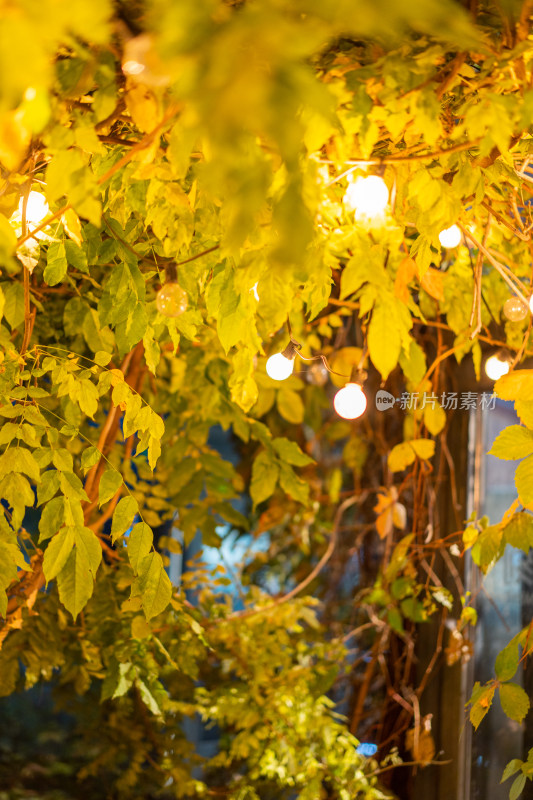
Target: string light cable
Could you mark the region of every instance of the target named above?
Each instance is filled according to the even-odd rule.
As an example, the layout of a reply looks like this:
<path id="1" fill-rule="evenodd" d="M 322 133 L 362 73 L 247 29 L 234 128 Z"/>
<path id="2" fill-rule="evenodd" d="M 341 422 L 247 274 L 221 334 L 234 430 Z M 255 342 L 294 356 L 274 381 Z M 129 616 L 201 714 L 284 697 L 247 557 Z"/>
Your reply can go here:
<path id="1" fill-rule="evenodd" d="M 347 384 L 335 394 L 333 402 L 336 413 L 344 419 L 355 419 L 361 416 L 365 412 L 367 405 L 367 399 L 363 387 L 368 375 L 363 366 L 367 353 L 367 347 L 363 349 L 359 363 L 354 366 L 349 376 L 331 369 L 326 357 L 322 354 L 310 357 L 303 356 L 300 351 L 302 344 L 292 337 L 290 322 L 287 321 L 290 339 L 288 344 L 283 351 L 272 355 L 267 359 L 266 368 L 267 374 L 274 380 L 281 381 L 286 379 L 293 373 L 296 356 L 307 362 L 313 362 L 320 361 L 328 372 L 342 378 L 348 378 Z"/>
<path id="2" fill-rule="evenodd" d="M 178 284 L 177 268 L 176 264 L 170 263 L 165 266 L 165 281 L 157 293 L 156 298 L 156 306 L 158 311 L 164 316 L 170 318 L 174 318 L 178 317 L 186 311 L 188 307 L 188 297 L 186 291 Z"/>

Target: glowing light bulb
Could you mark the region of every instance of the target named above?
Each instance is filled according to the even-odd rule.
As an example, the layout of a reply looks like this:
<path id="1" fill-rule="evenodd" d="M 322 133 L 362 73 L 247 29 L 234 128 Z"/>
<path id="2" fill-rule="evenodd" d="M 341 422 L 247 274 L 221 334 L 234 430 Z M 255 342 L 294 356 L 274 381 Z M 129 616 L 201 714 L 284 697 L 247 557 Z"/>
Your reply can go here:
<path id="1" fill-rule="evenodd" d="M 389 190 L 383 178 L 376 176 L 358 177 L 354 182 L 349 183 L 348 187 L 343 199 L 344 204 L 349 211 L 354 211 L 357 218 L 373 218 L 381 216 L 385 212 L 389 199 Z"/>
<path id="2" fill-rule="evenodd" d="M 508 373 L 510 369 L 512 359 L 509 353 L 503 351 L 499 351 L 488 358 L 485 364 L 485 372 L 490 379 L 496 381 L 504 375 Z"/>
<path id="3" fill-rule="evenodd" d="M 185 312 L 188 306 L 188 298 L 186 292 L 175 282 L 167 282 L 159 290 L 156 297 L 156 307 L 161 314 L 167 317 L 174 318 L 179 316 Z"/>
<path id="4" fill-rule="evenodd" d="M 26 221 L 28 226 L 37 226 L 46 218 L 49 213 L 49 207 L 43 195 L 37 192 L 31 191 L 28 196 L 28 201 L 26 207 Z M 22 219 L 24 198 L 21 198 L 19 204 L 18 210 Z"/>
<path id="5" fill-rule="evenodd" d="M 314 385 L 319 386 L 323 386 L 327 383 L 328 377 L 328 372 L 324 364 L 319 362 L 315 362 L 315 363 L 311 365 L 307 372 L 307 378 L 308 382 Z"/>
<path id="6" fill-rule="evenodd" d="M 462 232 L 458 226 L 454 224 L 449 228 L 445 229 L 439 233 L 439 240 L 442 247 L 447 248 L 455 248 L 460 244 L 462 236 Z"/>
<path id="7" fill-rule="evenodd" d="M 341 389 L 336 394 L 334 398 L 334 406 L 335 410 L 339 416 L 345 419 L 354 419 L 360 417 L 366 409 L 367 405 L 367 399 L 361 386 L 357 383 L 349 382 Z"/>
<path id="8" fill-rule="evenodd" d="M 294 356 L 291 358 L 286 357 L 283 353 L 277 353 L 277 354 L 270 356 L 266 363 L 266 371 L 270 378 L 274 380 L 281 381 L 287 379 L 292 374 L 294 367 Z"/>
<path id="9" fill-rule="evenodd" d="M 122 70 L 126 76 L 130 76 L 134 80 L 139 75 L 141 83 L 151 86 L 167 86 L 170 82 L 170 77 L 165 71 L 164 65 L 159 57 L 155 47 L 153 37 L 148 34 L 142 34 L 126 41 L 124 48 L 124 55 L 122 65 Z"/>
<path id="10" fill-rule="evenodd" d="M 138 75 L 142 73 L 147 67 L 143 64 L 134 60 L 128 60 L 123 63 L 122 68 L 123 72 L 128 75 Z"/>
<path id="11" fill-rule="evenodd" d="M 529 307 L 532 314 L 533 314 L 533 296 L 532 294 L 529 300 Z"/>
<path id="12" fill-rule="evenodd" d="M 527 316 L 529 308 L 518 296 L 510 296 L 505 302 L 503 306 L 503 312 L 506 318 L 511 321 L 521 321 Z"/>

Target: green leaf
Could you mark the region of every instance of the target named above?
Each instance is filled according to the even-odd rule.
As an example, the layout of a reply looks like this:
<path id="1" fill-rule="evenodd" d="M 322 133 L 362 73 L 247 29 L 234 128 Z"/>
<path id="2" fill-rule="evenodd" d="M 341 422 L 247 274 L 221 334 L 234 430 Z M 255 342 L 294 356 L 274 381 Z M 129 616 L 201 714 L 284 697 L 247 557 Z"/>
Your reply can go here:
<path id="1" fill-rule="evenodd" d="M 158 705 L 154 697 L 144 682 L 139 679 L 136 682 L 139 689 L 140 695 L 143 702 L 151 712 L 152 714 L 161 716 L 161 710 Z"/>
<path id="2" fill-rule="evenodd" d="M 58 532 L 64 521 L 65 513 L 64 507 L 65 505 L 65 499 L 62 497 L 56 497 L 48 502 L 43 508 L 39 522 L 39 526 L 40 536 L 39 541 L 41 542 L 53 536 Z"/>
<path id="3" fill-rule="evenodd" d="M 135 574 L 138 574 L 140 566 L 146 556 L 147 557 L 152 547 L 153 541 L 153 534 L 150 526 L 143 522 L 139 522 L 133 528 L 127 540 L 127 547 L 128 559 Z"/>
<path id="4" fill-rule="evenodd" d="M 523 790 L 525 786 L 527 777 L 524 773 L 515 778 L 511 787 L 509 794 L 509 800 L 515 800 L 519 797 Z"/>
<path id="5" fill-rule="evenodd" d="M 16 579 L 18 573 L 17 566 L 24 570 L 30 570 L 29 566 L 25 561 L 23 556 L 16 544 L 0 539 L 0 616 L 6 618 L 8 599 L 5 591 L 10 584 L 12 580 Z"/>
<path id="6" fill-rule="evenodd" d="M 19 327 L 23 323 L 25 311 L 24 300 L 24 290 L 22 284 L 17 282 L 1 283 L 5 299 L 4 312 L 4 316 L 12 330 Z"/>
<path id="7" fill-rule="evenodd" d="M 86 565 L 94 578 L 102 559 L 102 547 L 98 538 L 92 530 L 83 526 L 79 526 L 75 528 L 75 537 L 76 547 L 80 552 L 82 559 Z"/>
<path id="8" fill-rule="evenodd" d="M 521 767 L 523 763 L 520 759 L 512 759 L 506 766 L 502 775 L 500 783 L 502 783 L 518 771 Z"/>
<path id="9" fill-rule="evenodd" d="M 37 495 L 38 505 L 41 505 L 51 499 L 57 492 L 60 487 L 60 482 L 58 472 L 53 468 L 42 473 L 41 481 L 37 489 Z"/>
<path id="10" fill-rule="evenodd" d="M 112 468 L 108 468 L 101 476 L 99 488 L 99 505 L 100 507 L 111 499 L 121 487 L 123 483 L 122 475 L 116 470 Z"/>
<path id="11" fill-rule="evenodd" d="M 270 497 L 274 492 L 279 476 L 279 465 L 267 451 L 263 451 L 255 458 L 252 469 L 252 475 L 250 487 L 250 494 L 253 501 L 254 507 Z"/>
<path id="12" fill-rule="evenodd" d="M 131 496 L 126 496 L 119 501 L 114 512 L 112 521 L 111 536 L 114 543 L 130 526 L 135 516 L 138 512 L 138 502 Z"/>
<path id="13" fill-rule="evenodd" d="M 50 286 L 54 286 L 61 282 L 68 270 L 68 263 L 66 257 L 65 246 L 64 242 L 53 242 L 48 246 L 47 259 L 47 265 L 44 270 L 44 281 Z"/>
<path id="14" fill-rule="evenodd" d="M 528 712 L 530 705 L 530 701 L 528 696 L 524 689 L 518 685 L 513 683 L 503 683 L 500 687 L 500 699 L 503 711 L 510 718 L 518 722 L 522 722 Z"/>
<path id="15" fill-rule="evenodd" d="M 61 490 L 65 496 L 71 499 L 77 499 L 85 501 L 88 501 L 89 499 L 78 476 L 71 472 L 66 471 L 59 473 L 59 484 Z"/>
<path id="16" fill-rule="evenodd" d="M 301 424 L 304 417 L 304 406 L 300 395 L 296 392 L 287 388 L 283 388 L 278 391 L 276 401 L 277 407 L 280 414 L 287 422 L 294 424 Z"/>
<path id="17" fill-rule="evenodd" d="M 89 274 L 87 257 L 86 252 L 74 242 L 70 240 L 64 240 L 64 246 L 67 262 L 80 271 L 87 274 Z"/>
<path id="18" fill-rule="evenodd" d="M 502 530 L 498 524 L 485 528 L 479 535 L 471 551 L 473 560 L 480 568 L 484 573 L 488 572 L 503 553 L 505 546 Z"/>
<path id="19" fill-rule="evenodd" d="M 96 411 L 97 413 L 99 397 L 97 387 L 89 380 L 86 379 L 79 382 L 79 392 L 77 398 L 80 408 L 87 416 L 94 418 Z"/>
<path id="20" fill-rule="evenodd" d="M 280 477 L 279 477 L 281 488 L 291 497 L 304 505 L 307 504 L 309 497 L 309 486 L 306 482 L 299 478 L 291 467 L 285 464 L 282 464 L 280 470 Z"/>
<path id="21" fill-rule="evenodd" d="M 499 652 L 495 662 L 495 673 L 498 680 L 503 682 L 511 679 L 515 674 L 518 668 L 519 660 L 519 656 L 518 637 L 514 637 L 503 650 Z"/>
<path id="22" fill-rule="evenodd" d="M 4 499 L 13 507 L 19 504 L 26 506 L 33 506 L 35 499 L 34 493 L 27 479 L 19 473 L 10 473 L 0 481 L 0 498 Z"/>
<path id="23" fill-rule="evenodd" d="M 28 449 L 18 446 L 5 451 L 0 457 L 0 478 L 11 472 L 23 473 L 36 483 L 40 483 L 41 474 L 39 466 L 32 453 Z"/>
<path id="24" fill-rule="evenodd" d="M 83 548 L 77 547 L 70 552 L 66 562 L 58 576 L 57 582 L 60 601 L 70 613 L 75 620 L 92 595 L 94 587 L 94 582 L 90 565 L 87 559 L 87 555 Z"/>
<path id="25" fill-rule="evenodd" d="M 64 527 L 53 537 L 48 545 L 44 555 L 43 564 L 43 571 L 46 578 L 47 582 L 54 579 L 62 569 L 66 563 L 73 548 L 75 539 L 74 526 Z"/>
<path id="26" fill-rule="evenodd" d="M 295 442 L 283 437 L 273 439 L 272 443 L 275 450 L 280 459 L 294 466 L 305 466 L 315 462 L 313 459 L 302 451 L 296 442 Z"/>
<path id="27" fill-rule="evenodd" d="M 64 448 L 57 448 L 52 451 L 52 461 L 57 470 L 66 471 L 73 472 L 73 459 L 72 455 L 69 451 Z"/>
<path id="28" fill-rule="evenodd" d="M 506 542 L 512 546 L 520 549 L 527 554 L 533 545 L 533 515 L 526 512 L 520 512 L 513 515 L 510 520 L 503 528 L 503 535 Z"/>
<path id="29" fill-rule="evenodd" d="M 473 688 L 472 696 L 469 702 L 471 704 L 470 715 L 470 720 L 476 730 L 482 720 L 487 714 L 492 703 L 496 687 L 494 683 L 482 687 L 479 682 L 476 682 Z"/>
<path id="30" fill-rule="evenodd" d="M 88 470 L 98 463 L 101 457 L 100 451 L 94 446 L 90 446 L 84 450 L 81 457 L 81 466 L 84 471 Z"/>
<path id="31" fill-rule="evenodd" d="M 493 444 L 489 454 L 505 460 L 511 460 L 523 458 L 533 454 L 533 432 L 522 426 L 518 425 L 513 425 L 507 427 L 498 435 Z"/>
<path id="32" fill-rule="evenodd" d="M 94 358 L 95 363 L 103 367 L 107 366 L 112 359 L 112 355 L 104 351 L 99 351 L 95 353 Z"/>
<path id="33" fill-rule="evenodd" d="M 165 610 L 169 603 L 172 596 L 172 585 L 164 567 L 160 553 L 153 551 L 144 558 L 140 566 L 138 579 L 142 600 L 142 605 L 146 618 L 150 619 Z"/>

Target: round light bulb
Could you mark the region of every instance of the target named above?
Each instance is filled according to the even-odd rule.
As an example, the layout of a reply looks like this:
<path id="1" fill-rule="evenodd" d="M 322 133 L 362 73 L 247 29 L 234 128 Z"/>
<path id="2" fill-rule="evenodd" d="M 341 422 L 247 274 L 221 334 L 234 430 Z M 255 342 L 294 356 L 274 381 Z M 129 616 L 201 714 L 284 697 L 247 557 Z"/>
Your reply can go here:
<path id="1" fill-rule="evenodd" d="M 514 322 L 523 320 L 528 315 L 528 307 L 518 296 L 510 296 L 505 302 L 503 306 L 503 313 L 507 319 Z"/>
<path id="2" fill-rule="evenodd" d="M 334 406 L 335 410 L 339 416 L 345 419 L 354 419 L 360 417 L 366 409 L 367 405 L 367 399 L 361 386 L 356 383 L 349 382 L 341 389 L 336 394 L 334 398 Z"/>
<path id="3" fill-rule="evenodd" d="M 354 211 L 357 218 L 365 217 L 369 218 L 378 217 L 384 213 L 387 207 L 389 200 L 389 190 L 383 178 L 376 176 L 358 177 L 354 182 L 349 183 L 343 199 L 344 204 L 349 211 Z"/>
<path id="4" fill-rule="evenodd" d="M 26 225 L 30 228 L 40 225 L 49 213 L 49 206 L 44 196 L 37 192 L 31 191 L 28 196 L 26 207 Z M 24 200 L 21 196 L 18 208 L 19 219 L 22 220 Z M 45 235 L 41 230 L 35 234 L 36 238 L 44 238 Z"/>
<path id="5" fill-rule="evenodd" d="M 458 226 L 454 224 L 450 227 L 444 230 L 439 233 L 439 240 L 442 247 L 447 248 L 455 248 L 460 244 L 462 236 L 462 232 Z"/>
<path id="6" fill-rule="evenodd" d="M 184 313 L 188 306 L 188 298 L 186 292 L 175 282 L 168 282 L 161 287 L 158 292 L 156 298 L 156 306 L 158 311 L 164 316 L 172 318 L 177 317 Z"/>
<path id="7" fill-rule="evenodd" d="M 128 60 L 123 63 L 122 68 L 123 72 L 128 75 L 138 75 L 142 73 L 146 69 L 146 65 L 134 60 Z"/>
<path id="8" fill-rule="evenodd" d="M 269 357 L 266 363 L 266 371 L 270 378 L 274 380 L 281 381 L 287 379 L 292 374 L 294 367 L 294 358 L 290 359 L 285 356 L 280 352 Z"/>
<path id="9" fill-rule="evenodd" d="M 485 364 L 485 372 L 490 379 L 496 381 L 504 375 L 508 373 L 510 369 L 510 359 L 501 353 L 496 353 L 488 358 Z"/>
<path id="10" fill-rule="evenodd" d="M 323 363 L 317 362 L 310 366 L 307 372 L 307 378 L 308 382 L 314 385 L 322 387 L 327 383 L 328 377 L 328 371 Z"/>

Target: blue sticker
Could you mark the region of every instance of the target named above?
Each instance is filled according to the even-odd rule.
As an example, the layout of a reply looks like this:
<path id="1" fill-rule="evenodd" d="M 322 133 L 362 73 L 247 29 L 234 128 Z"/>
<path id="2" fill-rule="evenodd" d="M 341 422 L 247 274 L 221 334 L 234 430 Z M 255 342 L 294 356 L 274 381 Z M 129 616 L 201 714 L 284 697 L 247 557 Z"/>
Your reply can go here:
<path id="1" fill-rule="evenodd" d="M 376 754 L 378 748 L 376 744 L 370 743 L 361 743 L 357 748 L 356 752 L 366 757 L 370 757 Z"/>

